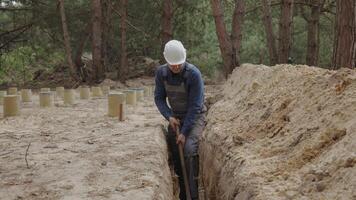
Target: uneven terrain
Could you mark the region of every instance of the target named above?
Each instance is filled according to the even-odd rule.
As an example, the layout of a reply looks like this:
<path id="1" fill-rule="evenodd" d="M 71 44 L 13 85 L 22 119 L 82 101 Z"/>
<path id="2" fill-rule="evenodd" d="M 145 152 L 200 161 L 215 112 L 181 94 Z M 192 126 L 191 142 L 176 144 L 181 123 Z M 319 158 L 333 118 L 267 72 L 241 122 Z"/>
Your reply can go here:
<path id="1" fill-rule="evenodd" d="M 205 187 L 206 199 L 237 200 L 283 200 L 287 199 L 316 200 L 322 199 L 343 200 L 356 199 L 356 71 L 347 69 L 335 71 L 305 66 L 282 65 L 271 67 L 260 65 L 245 64 L 235 70 L 223 85 L 206 85 L 206 103 L 209 108 L 207 115 L 207 125 L 202 136 L 200 148 L 200 172 L 201 184 Z M 86 100 L 77 100 L 74 106 L 64 106 L 62 100 L 57 100 L 55 107 L 47 109 L 39 108 L 38 96 L 34 95 L 33 103 L 23 104 L 21 116 L 0 119 L 0 199 L 162 199 L 166 200 L 175 199 L 178 189 L 174 189 L 172 177 L 167 160 L 167 149 L 161 127 L 165 122 L 155 107 L 152 95 L 136 106 L 128 106 L 126 111 L 127 119 L 123 122 L 107 116 L 107 98 L 101 98 Z M 137 79 L 126 82 L 126 86 L 131 87 L 153 84 L 152 79 Z M 123 84 L 106 79 L 102 84 L 122 88 Z"/>
<path id="2" fill-rule="evenodd" d="M 356 71 L 347 69 L 331 71 L 315 67 L 283 65 L 273 67 L 259 66 L 246 64 L 235 70 L 223 87 L 223 91 L 210 109 L 207 118 L 208 123 L 202 138 L 200 153 L 202 168 L 201 173 L 206 191 L 210 199 L 235 199 L 239 200 L 252 199 L 266 200 L 291 199 L 330 199 L 334 200 L 341 199 L 350 200 L 356 198 Z"/>

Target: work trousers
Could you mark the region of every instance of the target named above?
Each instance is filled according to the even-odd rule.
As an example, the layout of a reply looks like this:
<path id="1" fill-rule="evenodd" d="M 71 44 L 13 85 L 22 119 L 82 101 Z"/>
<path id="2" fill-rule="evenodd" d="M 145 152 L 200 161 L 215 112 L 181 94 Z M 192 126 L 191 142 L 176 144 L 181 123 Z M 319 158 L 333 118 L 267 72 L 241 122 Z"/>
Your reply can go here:
<path id="1" fill-rule="evenodd" d="M 184 147 L 184 151 L 185 165 L 187 173 L 190 190 L 191 196 L 194 200 L 198 199 L 198 187 L 199 165 L 199 159 L 198 155 L 199 141 L 202 134 L 203 129 L 205 125 L 205 118 L 204 114 L 200 114 L 196 116 L 196 120 L 192 128 L 186 137 L 186 139 Z M 178 147 L 176 143 L 176 133 L 169 125 L 168 129 L 168 133 L 166 136 L 168 147 L 171 154 L 171 160 L 173 164 L 175 173 L 179 176 L 180 191 L 180 195 L 179 196 L 181 200 L 186 200 L 186 193 L 184 183 L 184 181 L 181 164 Z"/>

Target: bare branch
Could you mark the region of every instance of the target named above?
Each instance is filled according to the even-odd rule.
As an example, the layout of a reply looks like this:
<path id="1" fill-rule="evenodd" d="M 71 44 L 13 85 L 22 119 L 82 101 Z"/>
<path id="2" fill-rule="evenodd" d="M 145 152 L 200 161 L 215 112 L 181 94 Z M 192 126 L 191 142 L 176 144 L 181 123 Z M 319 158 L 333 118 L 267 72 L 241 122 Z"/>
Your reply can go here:
<path id="1" fill-rule="evenodd" d="M 30 142 L 27 147 L 26 151 L 25 156 L 26 165 L 28 169 L 30 168 L 28 164 L 27 157 L 29 148 L 31 144 L 31 142 Z"/>

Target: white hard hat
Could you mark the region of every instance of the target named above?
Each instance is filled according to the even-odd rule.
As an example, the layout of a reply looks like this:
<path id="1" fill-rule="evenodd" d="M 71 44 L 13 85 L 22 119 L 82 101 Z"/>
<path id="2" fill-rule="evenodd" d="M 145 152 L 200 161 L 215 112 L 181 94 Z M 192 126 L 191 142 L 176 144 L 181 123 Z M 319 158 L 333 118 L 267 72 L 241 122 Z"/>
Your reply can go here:
<path id="1" fill-rule="evenodd" d="M 170 41 L 166 43 L 163 54 L 168 64 L 172 65 L 176 65 L 184 63 L 186 60 L 186 50 L 181 42 L 177 40 L 170 40 Z"/>

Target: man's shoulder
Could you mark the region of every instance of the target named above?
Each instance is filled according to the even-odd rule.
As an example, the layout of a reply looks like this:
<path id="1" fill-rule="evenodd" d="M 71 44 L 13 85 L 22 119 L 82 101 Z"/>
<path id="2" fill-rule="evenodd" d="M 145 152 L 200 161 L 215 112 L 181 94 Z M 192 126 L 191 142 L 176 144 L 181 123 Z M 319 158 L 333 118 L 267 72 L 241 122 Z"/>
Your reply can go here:
<path id="1" fill-rule="evenodd" d="M 168 67 L 168 64 L 165 64 L 157 66 L 157 70 L 163 70 L 163 69 Z"/>
<path id="2" fill-rule="evenodd" d="M 192 78 L 195 77 L 199 76 L 200 78 L 201 74 L 201 73 L 197 66 L 194 65 L 190 63 L 187 63 L 187 67 L 188 65 L 187 69 L 191 75 Z"/>
<path id="3" fill-rule="evenodd" d="M 168 65 L 166 64 L 164 64 L 162 65 L 157 66 L 156 71 L 156 75 L 158 76 L 162 76 L 168 72 L 166 72 L 168 68 Z"/>

